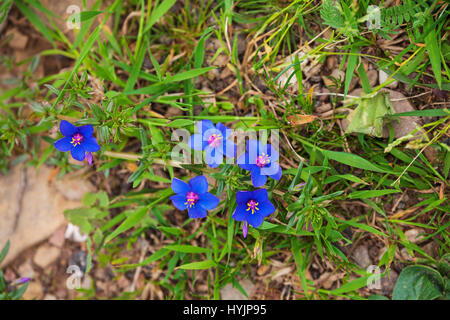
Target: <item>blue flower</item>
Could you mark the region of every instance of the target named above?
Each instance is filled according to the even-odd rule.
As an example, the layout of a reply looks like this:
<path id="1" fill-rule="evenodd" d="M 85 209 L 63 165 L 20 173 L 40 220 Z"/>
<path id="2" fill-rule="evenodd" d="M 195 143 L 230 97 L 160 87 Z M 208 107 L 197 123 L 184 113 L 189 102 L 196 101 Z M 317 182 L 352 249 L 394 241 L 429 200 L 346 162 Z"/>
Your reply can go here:
<path id="1" fill-rule="evenodd" d="M 237 221 L 244 221 L 243 228 L 244 237 L 246 236 L 248 228 L 248 224 L 255 228 L 259 227 L 262 223 L 264 218 L 265 217 L 271 214 L 276 210 L 273 204 L 269 201 L 267 191 L 266 189 L 259 189 L 252 191 L 238 191 L 236 196 L 237 207 L 231 217 Z"/>
<path id="2" fill-rule="evenodd" d="M 62 120 L 60 124 L 60 130 L 64 138 L 57 140 L 54 144 L 55 148 L 60 151 L 65 152 L 70 151 L 73 158 L 79 161 L 83 161 L 85 158 L 87 153 L 99 151 L 101 147 L 98 144 L 96 139 L 93 135 L 94 130 L 92 125 L 89 124 L 77 127 L 65 120 Z M 92 155 L 91 154 L 90 158 L 92 162 Z"/>
<path id="3" fill-rule="evenodd" d="M 220 199 L 208 192 L 208 184 L 206 178 L 203 176 L 198 176 L 193 178 L 187 183 L 179 179 L 175 178 L 172 181 L 172 190 L 177 194 L 170 197 L 175 207 L 180 210 L 188 209 L 188 214 L 190 218 L 201 218 L 206 217 L 207 213 L 206 210 L 211 210 L 218 206 Z"/>
<path id="4" fill-rule="evenodd" d="M 188 145 L 191 149 L 198 150 L 204 150 L 206 153 L 206 162 L 210 167 L 215 168 L 221 164 L 223 160 L 223 154 L 230 158 L 234 157 L 236 153 L 236 146 L 231 140 L 227 140 L 231 134 L 231 130 L 221 123 L 217 123 L 215 127 L 211 120 L 203 120 L 198 122 L 197 123 L 198 133 L 194 134 L 189 141 Z"/>
<path id="5" fill-rule="evenodd" d="M 237 160 L 237 164 L 243 169 L 251 172 L 251 179 L 254 187 L 262 187 L 266 182 L 268 176 L 276 180 L 280 180 L 282 173 L 281 167 L 278 162 L 279 158 L 279 152 L 269 144 L 265 146 L 257 140 L 249 140 L 247 147 L 247 152 L 239 157 Z"/>

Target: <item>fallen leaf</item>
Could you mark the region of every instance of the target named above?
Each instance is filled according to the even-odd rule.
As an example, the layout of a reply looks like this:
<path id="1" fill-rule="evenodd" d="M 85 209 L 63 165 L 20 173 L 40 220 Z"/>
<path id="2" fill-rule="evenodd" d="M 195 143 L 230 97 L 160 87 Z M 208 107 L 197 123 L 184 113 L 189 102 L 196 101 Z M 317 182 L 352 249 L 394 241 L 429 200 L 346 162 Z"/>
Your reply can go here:
<path id="1" fill-rule="evenodd" d="M 311 115 L 302 115 L 298 114 L 296 115 L 291 115 L 287 117 L 287 118 L 291 125 L 296 126 L 297 126 L 313 122 L 314 121 L 317 119 L 317 116 Z"/>

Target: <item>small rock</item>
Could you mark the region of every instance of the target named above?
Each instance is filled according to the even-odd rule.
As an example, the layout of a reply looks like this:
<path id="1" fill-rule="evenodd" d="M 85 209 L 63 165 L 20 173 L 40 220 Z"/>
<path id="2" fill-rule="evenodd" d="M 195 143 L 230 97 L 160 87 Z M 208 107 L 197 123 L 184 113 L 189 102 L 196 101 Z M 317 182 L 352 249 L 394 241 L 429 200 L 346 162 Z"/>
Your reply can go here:
<path id="1" fill-rule="evenodd" d="M 421 241 L 425 236 L 423 234 L 423 230 L 419 229 L 410 229 L 405 232 L 405 236 L 407 240 L 413 243 L 417 243 Z"/>
<path id="2" fill-rule="evenodd" d="M 25 300 L 31 300 L 35 299 L 39 300 L 43 295 L 43 289 L 41 283 L 38 281 L 30 281 L 28 286 L 23 296 L 21 297 Z"/>
<path id="3" fill-rule="evenodd" d="M 326 66 L 328 70 L 334 70 L 336 68 L 337 64 L 337 57 L 335 55 L 331 55 L 327 57 L 326 62 Z"/>
<path id="4" fill-rule="evenodd" d="M 371 261 L 369 255 L 368 249 L 366 246 L 360 245 L 362 246 L 358 246 L 353 253 L 353 260 L 354 258 L 356 264 L 363 269 L 364 269 L 371 264 Z"/>
<path id="5" fill-rule="evenodd" d="M 439 245 L 434 241 L 432 241 L 422 247 L 423 250 L 430 256 L 434 258 L 437 258 L 439 250 Z"/>
<path id="6" fill-rule="evenodd" d="M 398 278 L 398 273 L 393 270 L 390 270 L 388 275 L 387 275 L 382 278 L 381 279 L 381 286 L 382 294 L 385 295 L 391 295 L 392 293 Z"/>
<path id="7" fill-rule="evenodd" d="M 403 248 L 400 250 L 400 254 L 402 258 L 409 261 L 413 261 L 414 259 L 415 258 L 411 256 L 408 251 L 407 248 Z"/>
<path id="8" fill-rule="evenodd" d="M 53 183 L 57 190 L 68 200 L 72 200 L 74 201 L 81 200 L 87 192 L 93 192 L 96 190 L 91 183 L 87 180 L 79 176 L 75 173 L 66 174 L 62 179 L 54 179 Z"/>
<path id="9" fill-rule="evenodd" d="M 12 281 L 16 280 L 17 276 L 11 268 L 7 268 L 4 272 L 4 280 L 7 282 L 14 282 Z"/>
<path id="10" fill-rule="evenodd" d="M 60 248 L 63 247 L 65 240 L 65 234 L 66 226 L 62 226 L 53 233 L 49 240 L 49 243 L 55 246 Z"/>
<path id="11" fill-rule="evenodd" d="M 59 257 L 60 253 L 60 249 L 56 247 L 52 246 L 46 244 L 38 248 L 34 257 L 34 263 L 40 267 L 44 269 L 46 268 L 55 261 Z"/>
<path id="12" fill-rule="evenodd" d="M 385 72 L 381 70 L 379 70 L 379 84 L 381 84 L 385 82 L 388 79 L 389 75 Z M 393 89 L 395 89 L 398 85 L 398 81 L 396 80 L 386 86 L 387 87 Z"/>
<path id="13" fill-rule="evenodd" d="M 9 46 L 14 49 L 21 50 L 25 49 L 26 46 L 28 41 L 28 37 L 19 32 L 16 28 L 15 28 L 8 30 L 7 35 L 6 33 L 7 36 L 12 35 L 12 38 L 10 42 L 9 41 Z"/>
<path id="14" fill-rule="evenodd" d="M 123 276 L 119 278 L 117 282 L 118 285 L 121 289 L 126 290 L 130 287 L 131 282 L 124 276 Z"/>
<path id="15" fill-rule="evenodd" d="M 10 251 L 0 266 L 6 265 L 17 257 L 23 250 L 52 236 L 58 228 L 67 223 L 63 214 L 64 210 L 78 207 L 82 205 L 81 201 L 75 201 L 67 200 L 55 187 L 53 182 L 56 180 L 53 169 L 44 165 L 40 167 L 38 173 L 33 167 L 25 168 L 23 164 L 12 167 L 7 175 L 0 174 L 0 247 L 3 247 L 7 240 L 9 239 L 11 243 Z M 78 183 L 71 181 L 66 185 L 75 184 L 84 185 L 90 183 L 85 179 L 77 178 Z M 67 178 L 64 177 L 60 180 L 61 188 L 65 187 Z M 81 199 L 84 193 L 78 198 Z M 92 190 L 93 186 L 88 189 Z"/>
<path id="16" fill-rule="evenodd" d="M 270 267 L 270 265 L 262 265 L 257 269 L 257 273 L 260 277 L 261 276 L 265 274 L 269 271 Z"/>
<path id="17" fill-rule="evenodd" d="M 54 295 L 50 294 L 46 294 L 43 299 L 44 300 L 57 300 L 57 297 Z"/>
<path id="18" fill-rule="evenodd" d="M 378 79 L 378 72 L 375 70 L 369 70 L 368 72 L 367 70 L 367 75 L 369 82 L 370 86 L 372 87 L 376 86 Z"/>
<path id="19" fill-rule="evenodd" d="M 226 300 L 248 300 L 248 298 L 243 295 L 238 289 L 233 287 L 234 286 L 230 283 L 223 287 L 220 291 L 220 293 L 221 299 Z M 239 281 L 240 284 L 247 294 L 249 298 L 251 297 L 255 288 L 255 286 L 250 280 L 246 279 Z"/>
<path id="20" fill-rule="evenodd" d="M 32 266 L 31 261 L 29 258 L 26 262 L 19 266 L 18 270 L 17 270 L 20 276 L 20 277 L 33 279 L 35 276 L 35 272 Z"/>
<path id="21" fill-rule="evenodd" d="M 226 66 L 228 62 L 228 56 L 224 54 L 220 54 L 213 62 L 212 64 L 215 66 L 222 67 Z"/>
<path id="22" fill-rule="evenodd" d="M 330 103 L 327 103 L 323 104 L 315 108 L 315 111 L 320 114 L 320 113 L 324 113 L 332 109 L 332 105 Z"/>

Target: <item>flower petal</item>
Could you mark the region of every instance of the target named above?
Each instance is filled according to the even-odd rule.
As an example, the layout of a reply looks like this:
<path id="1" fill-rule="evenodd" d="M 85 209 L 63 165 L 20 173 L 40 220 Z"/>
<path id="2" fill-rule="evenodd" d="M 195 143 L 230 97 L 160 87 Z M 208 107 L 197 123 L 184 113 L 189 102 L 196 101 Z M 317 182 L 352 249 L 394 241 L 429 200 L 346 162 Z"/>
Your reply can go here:
<path id="1" fill-rule="evenodd" d="M 215 128 L 213 122 L 210 120 L 201 120 L 203 121 L 198 121 L 197 124 L 198 131 L 201 135 L 202 134 L 208 130 L 211 129 Z"/>
<path id="2" fill-rule="evenodd" d="M 72 124 L 69 122 L 65 120 L 62 120 L 60 124 L 60 131 L 64 136 L 69 137 L 73 137 L 71 136 L 78 132 L 77 127 L 76 127 Z"/>
<path id="3" fill-rule="evenodd" d="M 262 175 L 260 171 L 260 168 L 256 166 L 254 166 L 251 172 L 251 180 L 254 187 L 259 187 L 263 186 L 266 182 L 267 181 L 267 177 L 266 175 Z"/>
<path id="4" fill-rule="evenodd" d="M 84 125 L 77 128 L 79 133 L 81 133 L 85 139 L 91 137 L 93 134 L 94 130 L 92 125 L 90 124 L 86 124 L 88 125 Z"/>
<path id="5" fill-rule="evenodd" d="M 248 231 L 248 225 L 247 221 L 244 221 L 242 227 L 243 234 L 244 238 L 246 238 Z"/>
<path id="6" fill-rule="evenodd" d="M 217 207 L 220 202 L 220 199 L 212 194 L 207 192 L 205 193 L 200 195 L 199 198 L 198 204 L 207 210 L 211 210 Z"/>
<path id="7" fill-rule="evenodd" d="M 86 155 L 85 156 L 86 151 L 83 145 L 81 144 L 79 144 L 71 149 L 71 154 L 74 159 L 79 161 L 83 161 L 84 160 Z"/>
<path id="8" fill-rule="evenodd" d="M 216 127 L 216 129 L 220 130 L 222 136 L 224 140 L 228 139 L 232 132 L 232 130 L 228 128 L 223 124 L 221 123 L 217 123 L 215 127 Z"/>
<path id="9" fill-rule="evenodd" d="M 223 163 L 223 155 L 220 149 L 211 147 L 212 146 L 207 146 L 205 149 L 205 158 L 206 162 L 211 168 L 215 168 L 219 166 L 219 165 Z"/>
<path id="10" fill-rule="evenodd" d="M 196 150 L 204 150 L 205 148 L 208 144 L 208 142 L 203 140 L 203 138 L 201 134 L 195 133 L 197 134 L 192 135 L 188 143 L 189 148 Z"/>
<path id="11" fill-rule="evenodd" d="M 240 167 L 245 170 L 249 170 L 249 171 L 253 169 L 253 166 L 255 166 L 255 164 L 250 164 L 249 158 L 249 154 L 248 153 L 242 154 L 244 155 L 239 156 L 236 162 L 238 165 Z"/>
<path id="12" fill-rule="evenodd" d="M 177 194 L 181 194 L 186 195 L 189 191 L 190 193 L 191 189 L 187 183 L 177 178 L 173 178 L 171 186 L 173 191 Z"/>
<path id="13" fill-rule="evenodd" d="M 268 200 L 262 202 L 260 202 L 258 207 L 259 209 L 258 214 L 262 216 L 263 217 L 265 217 L 273 213 L 276 209 L 274 205 Z"/>
<path id="14" fill-rule="evenodd" d="M 265 189 L 257 189 L 252 192 L 252 199 L 259 203 L 264 203 L 262 202 L 268 201 L 268 197 L 267 190 Z"/>
<path id="15" fill-rule="evenodd" d="M 261 168 L 260 173 L 263 175 L 270 176 L 274 175 L 274 176 L 278 174 L 280 170 L 280 166 L 279 166 L 278 162 L 272 162 L 267 166 L 265 166 Z M 280 179 L 275 179 L 278 180 Z"/>
<path id="16" fill-rule="evenodd" d="M 276 180 L 279 180 L 281 178 L 282 174 L 282 170 L 280 166 L 279 167 L 278 172 L 274 174 L 269 176 L 270 177 Z"/>
<path id="17" fill-rule="evenodd" d="M 247 213 L 246 210 L 246 205 L 242 204 L 238 204 L 238 205 L 234 212 L 232 216 L 233 219 L 237 221 L 242 221 L 246 220 Z"/>
<path id="18" fill-rule="evenodd" d="M 54 145 L 56 149 L 63 152 L 67 152 L 68 151 L 73 147 L 71 143 L 71 138 L 67 137 L 62 138 L 54 142 Z"/>
<path id="19" fill-rule="evenodd" d="M 207 213 L 205 209 L 197 204 L 188 209 L 188 214 L 190 218 L 203 218 L 207 216 Z"/>
<path id="20" fill-rule="evenodd" d="M 257 140 L 249 140 L 247 146 L 247 151 L 250 155 L 250 160 L 251 160 L 255 159 L 255 161 L 254 163 L 256 163 L 256 157 L 262 152 L 263 148 L 262 149 L 262 144 Z M 254 162 L 250 162 L 252 163 Z"/>
<path id="21" fill-rule="evenodd" d="M 96 138 L 92 137 L 85 138 L 87 137 L 85 137 L 82 143 L 82 144 L 86 150 L 86 151 L 93 152 L 99 151 L 101 147 L 97 142 Z"/>
<path id="22" fill-rule="evenodd" d="M 202 194 L 207 192 L 208 188 L 208 184 L 205 176 L 198 176 L 193 178 L 189 181 L 189 185 L 192 191 L 198 195 Z"/>
<path id="23" fill-rule="evenodd" d="M 250 225 L 255 228 L 259 227 L 262 223 L 264 218 L 262 215 L 256 213 L 254 214 L 248 213 L 247 216 L 247 220 Z"/>
<path id="24" fill-rule="evenodd" d="M 181 194 L 177 194 L 170 197 L 170 200 L 172 200 L 173 205 L 178 209 L 182 211 L 186 209 L 187 207 L 187 203 L 185 195 Z"/>
<path id="25" fill-rule="evenodd" d="M 253 192 L 251 191 L 238 191 L 236 194 L 236 202 L 239 206 L 239 204 L 244 204 L 246 207 L 247 202 L 252 198 L 253 194 Z"/>

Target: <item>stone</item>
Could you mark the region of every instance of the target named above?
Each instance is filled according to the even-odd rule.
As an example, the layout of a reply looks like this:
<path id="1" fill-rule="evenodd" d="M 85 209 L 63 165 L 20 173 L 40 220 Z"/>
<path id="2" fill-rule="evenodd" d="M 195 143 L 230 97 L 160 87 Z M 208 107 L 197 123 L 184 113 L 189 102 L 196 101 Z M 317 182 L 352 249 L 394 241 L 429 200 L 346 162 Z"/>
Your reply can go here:
<path id="1" fill-rule="evenodd" d="M 381 84 L 385 82 L 388 78 L 390 76 L 385 72 L 381 70 L 379 70 L 379 84 Z M 388 88 L 395 89 L 398 85 L 398 81 L 396 80 L 386 86 Z"/>
<path id="2" fill-rule="evenodd" d="M 413 243 L 417 243 L 419 242 L 425 237 L 423 233 L 424 233 L 424 231 L 420 229 L 416 228 L 412 229 L 407 230 L 405 233 L 404 233 L 407 240 Z"/>
<path id="3" fill-rule="evenodd" d="M 44 300 L 57 300 L 57 297 L 54 295 L 50 294 L 46 294 L 43 299 Z"/>
<path id="4" fill-rule="evenodd" d="M 364 269 L 370 265 L 371 263 L 367 246 L 362 245 L 357 247 L 356 248 L 353 253 L 353 258 L 355 262 L 360 268 Z"/>
<path id="5" fill-rule="evenodd" d="M 17 272 L 18 272 L 20 277 L 33 279 L 35 276 L 35 272 L 32 266 L 31 261 L 29 258 L 26 262 L 19 266 L 18 270 L 17 268 Z"/>
<path id="6" fill-rule="evenodd" d="M 52 236 L 58 228 L 67 223 L 63 214 L 64 210 L 82 206 L 81 201 L 68 199 L 67 194 L 71 195 L 76 194 L 78 199 L 82 198 L 82 192 L 95 189 L 86 179 L 78 178 L 79 186 L 73 178 L 69 183 L 68 178 L 64 177 L 58 181 L 60 186 L 66 186 L 63 195 L 55 186 L 54 169 L 44 165 L 40 167 L 39 171 L 32 167 L 26 168 L 21 164 L 11 168 L 9 173 L 5 175 L 0 175 L 0 247 L 4 246 L 8 239 L 10 240 L 10 249 L 1 266 L 5 266 L 13 260 L 24 250 Z M 76 187 L 76 192 L 70 190 Z"/>
<path id="7" fill-rule="evenodd" d="M 11 40 L 8 43 L 10 47 L 17 50 L 24 50 L 28 42 L 28 37 L 19 32 L 16 28 L 14 28 L 7 31 L 6 36 L 12 36 Z"/>
<path id="8" fill-rule="evenodd" d="M 45 245 L 39 247 L 36 252 L 33 260 L 35 264 L 44 269 L 45 269 L 51 265 L 58 258 L 60 254 L 60 249 L 54 246 L 49 245 L 45 244 Z"/>
<path id="9" fill-rule="evenodd" d="M 235 289 L 231 283 L 230 283 L 223 287 L 220 291 L 220 295 L 222 300 L 248 300 L 252 295 L 254 291 L 255 287 L 255 286 L 250 280 L 246 279 L 239 281 L 239 283 L 245 291 L 247 294 L 249 298 L 245 297 L 236 287 Z"/>
<path id="10" fill-rule="evenodd" d="M 398 278 L 398 274 L 395 270 L 390 270 L 389 273 L 382 278 L 380 279 L 381 283 L 381 290 L 383 295 L 391 295 L 392 293 Z"/>
<path id="11" fill-rule="evenodd" d="M 367 75 L 369 82 L 370 86 L 373 88 L 375 86 L 376 86 L 378 79 L 378 72 L 375 70 L 369 70 L 368 72 L 367 70 Z"/>
<path id="12" fill-rule="evenodd" d="M 34 299 L 38 300 L 42 298 L 43 294 L 43 289 L 41 283 L 38 281 L 30 281 L 28 286 L 25 292 L 22 297 L 25 300 L 34 300 Z"/>
<path id="13" fill-rule="evenodd" d="M 57 247 L 62 248 L 64 244 L 65 240 L 65 237 L 66 227 L 64 224 L 63 226 L 56 230 L 53 234 L 49 240 L 49 243 Z"/>

